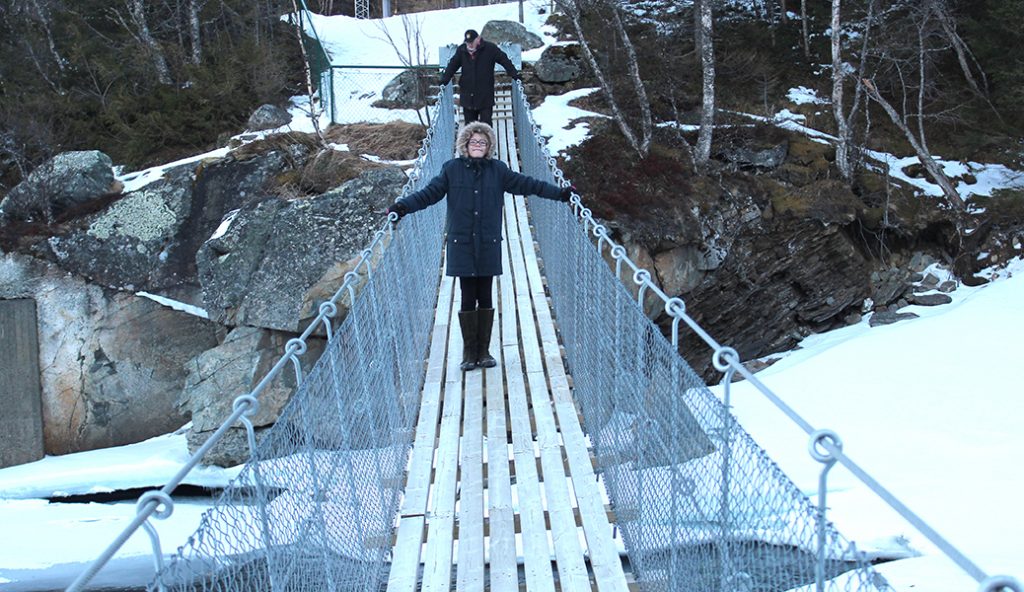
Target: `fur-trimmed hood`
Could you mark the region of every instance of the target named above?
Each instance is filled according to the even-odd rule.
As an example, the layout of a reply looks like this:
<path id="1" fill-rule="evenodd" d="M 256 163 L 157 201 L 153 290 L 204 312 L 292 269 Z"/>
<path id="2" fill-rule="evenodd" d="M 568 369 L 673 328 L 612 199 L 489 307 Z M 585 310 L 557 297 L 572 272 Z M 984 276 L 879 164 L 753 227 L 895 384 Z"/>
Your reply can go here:
<path id="1" fill-rule="evenodd" d="M 491 158 L 494 152 L 496 143 L 496 135 L 493 129 L 487 124 L 480 122 L 471 122 L 463 127 L 460 131 L 457 138 L 456 145 L 457 153 L 462 157 L 469 158 L 468 142 L 474 134 L 481 134 L 486 136 L 489 142 L 489 146 L 484 158 Z"/>

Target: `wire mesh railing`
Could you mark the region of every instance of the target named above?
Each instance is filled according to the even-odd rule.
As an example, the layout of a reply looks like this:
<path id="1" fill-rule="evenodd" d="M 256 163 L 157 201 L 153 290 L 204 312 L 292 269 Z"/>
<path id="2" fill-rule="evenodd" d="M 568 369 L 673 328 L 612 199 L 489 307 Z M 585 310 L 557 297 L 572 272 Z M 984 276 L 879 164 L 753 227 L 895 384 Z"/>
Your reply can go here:
<path id="1" fill-rule="evenodd" d="M 636 578 L 644 590 L 696 591 L 769 590 L 891 590 L 889 583 L 872 567 L 868 557 L 840 535 L 826 518 L 827 475 L 836 462 L 844 465 L 980 584 L 980 591 L 991 592 L 1005 588 L 1020 592 L 1020 584 L 1008 576 L 987 576 L 845 455 L 838 434 L 813 428 L 742 366 L 735 350 L 720 345 L 687 315 L 684 301 L 666 296 L 652 281 L 650 273 L 636 265 L 574 195 L 572 211 L 545 200 L 531 200 L 529 208 L 575 386 L 574 395 L 580 406 Z M 729 384 L 738 372 L 810 435 L 810 455 L 822 464 L 818 504 L 814 506 L 729 414 Z M 513 90 L 514 115 L 523 173 L 563 185 L 562 175 L 533 120 L 520 83 Z M 725 402 L 719 401 L 678 353 L 679 323 L 684 323 L 714 350 L 714 367 L 724 374 Z M 641 309 L 647 290 L 657 294 L 674 324 L 670 341 Z"/>
<path id="2" fill-rule="evenodd" d="M 205 514 L 198 531 L 156 579 L 155 588 L 181 590 L 374 590 L 387 581 L 392 522 L 397 511 L 425 368 L 424 363 L 437 295 L 444 215 L 439 211 L 411 218 L 402 233 L 377 233 L 392 239 L 366 270 L 367 281 L 321 357 L 237 479 L 225 491 L 215 508 Z M 437 104 L 442 116 L 424 142 L 416 169 L 402 194 L 421 188 L 451 155 L 455 132 L 450 86 L 442 91 Z"/>
<path id="3" fill-rule="evenodd" d="M 332 65 L 324 72 L 321 86 L 324 108 L 332 123 L 342 124 L 359 123 L 385 123 L 393 121 L 402 121 L 430 126 L 433 101 L 438 93 L 439 71 L 437 65 L 411 66 Z"/>
<path id="4" fill-rule="evenodd" d="M 308 589 L 367 590 L 386 580 L 391 525 L 395 514 L 425 371 L 424 363 L 437 295 L 444 223 L 443 209 L 410 218 L 404 232 L 394 234 L 386 220 L 333 297 L 320 306 L 318 315 L 298 338 L 288 341 L 283 356 L 252 392 L 236 397 L 234 412 L 164 488 L 141 496 L 136 518 L 67 590 L 81 590 L 140 526 L 150 534 L 158 574 L 150 589 L 199 590 Z M 168 517 L 173 510 L 172 492 L 235 421 L 241 421 L 247 430 L 252 457 L 211 509 L 204 514 L 197 531 L 165 566 L 158 536 L 148 519 Z M 403 194 L 422 188 L 451 156 L 456 134 L 451 86 L 439 93 L 435 110 L 445 114 L 430 128 Z M 276 423 L 258 444 L 248 417 L 257 411 L 261 391 L 291 364 L 299 387 Z M 329 338 L 324 354 L 305 376 L 298 357 L 306 350 L 306 339 L 319 330 Z M 349 313 L 339 324 L 334 321 L 340 300 L 350 299 Z"/>

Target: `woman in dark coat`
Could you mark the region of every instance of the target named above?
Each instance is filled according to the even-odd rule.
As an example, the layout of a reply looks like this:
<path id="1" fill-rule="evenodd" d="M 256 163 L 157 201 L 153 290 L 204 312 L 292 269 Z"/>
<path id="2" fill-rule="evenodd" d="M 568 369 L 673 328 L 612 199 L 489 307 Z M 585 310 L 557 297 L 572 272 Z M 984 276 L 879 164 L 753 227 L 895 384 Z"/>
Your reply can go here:
<path id="1" fill-rule="evenodd" d="M 512 171 L 504 162 L 491 158 L 496 141 L 495 134 L 491 127 L 481 122 L 472 122 L 460 131 L 456 144 L 459 156 L 445 163 L 441 171 L 425 188 L 401 198 L 389 210 L 400 217 L 435 204 L 447 195 L 448 234 L 447 239 L 447 275 L 459 277 L 462 299 L 459 320 L 464 343 L 462 370 L 495 366 L 496 362 L 488 350 L 493 325 L 494 311 L 491 294 L 494 276 L 501 274 L 502 212 L 505 192 L 521 195 L 534 195 L 567 202 L 571 195 L 571 187 L 562 188 Z"/>

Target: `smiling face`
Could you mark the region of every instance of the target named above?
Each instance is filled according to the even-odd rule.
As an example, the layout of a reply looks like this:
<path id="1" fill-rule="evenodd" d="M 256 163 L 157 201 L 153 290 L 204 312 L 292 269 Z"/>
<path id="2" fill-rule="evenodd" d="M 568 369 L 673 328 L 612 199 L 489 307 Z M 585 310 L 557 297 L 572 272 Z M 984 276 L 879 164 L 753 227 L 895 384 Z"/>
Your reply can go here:
<path id="1" fill-rule="evenodd" d="M 488 152 L 489 146 L 489 141 L 486 135 L 477 133 L 474 133 L 468 142 L 468 152 L 470 157 L 475 158 L 484 158 Z"/>

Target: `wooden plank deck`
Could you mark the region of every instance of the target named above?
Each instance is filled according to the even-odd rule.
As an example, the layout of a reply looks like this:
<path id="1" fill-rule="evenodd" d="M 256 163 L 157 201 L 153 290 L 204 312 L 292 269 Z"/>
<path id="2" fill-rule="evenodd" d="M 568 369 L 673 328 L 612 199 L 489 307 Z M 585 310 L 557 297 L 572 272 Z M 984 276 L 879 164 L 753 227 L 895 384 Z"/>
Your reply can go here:
<path id="1" fill-rule="evenodd" d="M 495 324 L 490 351 L 499 364 L 489 369 L 460 372 L 462 341 L 458 326 L 459 292 L 456 282 L 446 276 L 441 285 L 419 418 L 396 532 L 388 590 L 531 591 L 628 591 L 627 581 L 571 391 L 538 264 L 523 196 L 505 195 L 504 274 L 495 281 Z M 494 109 L 499 156 L 518 171 L 518 161 L 509 109 Z M 506 93 L 499 93 L 499 104 L 509 104 Z"/>

